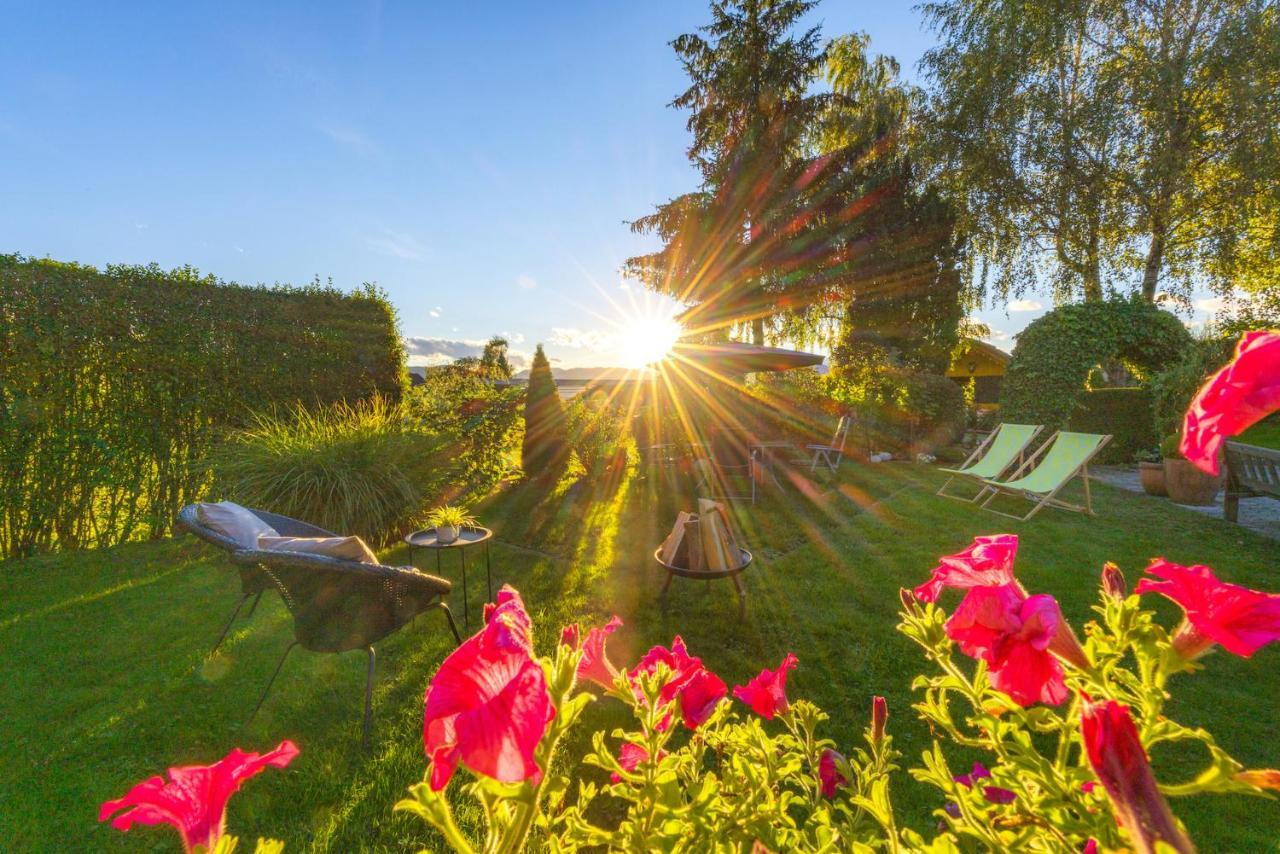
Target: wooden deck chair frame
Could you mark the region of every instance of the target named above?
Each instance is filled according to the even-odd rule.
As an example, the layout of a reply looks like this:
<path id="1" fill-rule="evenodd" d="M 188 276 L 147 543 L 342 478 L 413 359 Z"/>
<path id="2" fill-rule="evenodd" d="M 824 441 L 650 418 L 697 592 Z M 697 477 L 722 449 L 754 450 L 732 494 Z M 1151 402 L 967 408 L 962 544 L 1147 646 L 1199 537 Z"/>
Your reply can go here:
<path id="1" fill-rule="evenodd" d="M 985 478 L 963 472 L 984 458 L 1006 424 L 1001 422 L 973 451 L 950 475 L 935 494 L 968 503 L 973 503 L 984 497 L 989 490 L 984 484 Z M 946 492 L 946 488 L 957 478 L 977 482 L 980 488 L 974 496 L 967 497 Z M 1034 428 L 1016 455 L 1016 462 L 1020 465 L 1025 463 L 1027 449 L 1044 430 L 1043 425 L 1023 425 Z M 994 474 L 998 477 L 1012 465 L 1012 461 L 1002 470 Z"/>
<path id="2" fill-rule="evenodd" d="M 753 505 L 757 502 L 757 455 L 755 449 L 749 449 L 746 464 L 726 463 L 716 460 L 712 448 L 704 442 L 695 455 L 694 467 L 699 475 L 693 490 L 696 496 L 705 486 L 707 493 L 705 497 L 722 500 L 749 500 Z M 750 485 L 749 491 L 739 495 L 732 487 L 735 473 L 739 476 L 745 475 Z"/>
<path id="3" fill-rule="evenodd" d="M 846 414 L 842 416 L 838 422 L 832 441 L 829 445 L 812 444 L 805 447 L 813 452 L 811 467 L 811 472 L 815 472 L 820 462 L 826 465 L 833 473 L 837 471 L 844 454 L 844 450 L 852 423 L 852 417 Z"/>
<path id="4" fill-rule="evenodd" d="M 1061 479 L 1053 489 L 1045 493 L 1007 487 L 1004 482 L 986 480 L 986 490 L 990 493 L 981 506 L 990 512 L 1019 521 L 1028 521 L 1047 505 L 1092 516 L 1097 514 L 1092 509 L 1089 483 L 1088 464 L 1113 438 L 1110 434 L 1101 435 L 1101 440 L 1069 474 Z M 1031 474 L 1064 431 L 1055 431 L 1005 482 L 1011 483 Z M 1009 513 L 989 507 L 990 503 L 1001 494 L 1013 495 L 1034 502 L 1034 506 L 1023 516 Z M 1057 499 L 1057 494 L 1079 475 L 1083 479 L 1085 505 L 1076 505 Z"/>

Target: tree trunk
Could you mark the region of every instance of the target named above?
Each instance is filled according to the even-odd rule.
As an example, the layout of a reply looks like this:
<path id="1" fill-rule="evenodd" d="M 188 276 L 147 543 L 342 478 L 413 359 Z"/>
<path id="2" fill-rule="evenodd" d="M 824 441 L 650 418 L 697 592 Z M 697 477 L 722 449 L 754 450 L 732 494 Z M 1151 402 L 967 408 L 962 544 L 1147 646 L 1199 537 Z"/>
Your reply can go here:
<path id="1" fill-rule="evenodd" d="M 753 344 L 757 346 L 763 346 L 764 342 L 764 321 L 762 317 L 755 317 L 752 321 L 752 332 Z"/>
<path id="2" fill-rule="evenodd" d="M 1145 301 L 1154 303 L 1161 268 L 1162 268 L 1165 245 L 1165 237 L 1163 227 L 1153 226 L 1150 245 L 1146 260 L 1142 282 L 1142 294 Z"/>

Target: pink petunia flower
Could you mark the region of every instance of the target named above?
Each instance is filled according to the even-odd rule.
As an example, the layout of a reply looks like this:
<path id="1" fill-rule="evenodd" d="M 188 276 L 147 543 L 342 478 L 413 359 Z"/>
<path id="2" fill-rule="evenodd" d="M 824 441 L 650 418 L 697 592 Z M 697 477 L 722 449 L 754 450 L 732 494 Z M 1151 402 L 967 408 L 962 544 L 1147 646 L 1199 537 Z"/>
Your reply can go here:
<path id="1" fill-rule="evenodd" d="M 1058 635 L 1061 616 L 1056 601 L 1050 596 L 1043 594 L 1027 597 L 1013 584 L 997 587 L 976 587 L 972 588 L 945 625 L 946 632 L 965 654 L 988 662 L 990 683 L 1024 707 L 1040 701 L 1055 706 L 1068 696 L 1061 665 L 1049 650 Z"/>
<path id="2" fill-rule="evenodd" d="M 1191 659 L 1203 654 L 1216 642 L 1232 653 L 1247 658 L 1263 645 L 1280 640 L 1280 595 L 1266 593 L 1220 581 L 1209 567 L 1203 565 L 1183 566 L 1157 558 L 1145 570 L 1160 580 L 1142 578 L 1136 588 L 1136 593 L 1152 592 L 1161 594 L 1178 603 L 1185 612 L 1184 621 L 1175 634 L 1174 647 L 1184 658 Z"/>
<path id="3" fill-rule="evenodd" d="M 166 783 L 162 777 L 154 776 L 136 785 L 122 797 L 102 804 L 98 821 L 105 821 L 118 811 L 125 809 L 112 819 L 112 827 L 126 832 L 135 824 L 151 825 L 170 824 L 180 832 L 185 852 L 192 852 L 197 845 L 212 850 L 224 833 L 227 802 L 245 781 L 269 767 L 285 768 L 299 753 L 293 742 L 285 740 L 267 754 L 247 753 L 237 748 L 213 765 L 169 768 L 170 782 Z"/>
<path id="4" fill-rule="evenodd" d="M 988 802 L 1003 805 L 1011 803 L 1017 798 L 1016 793 L 1011 790 L 994 786 L 986 786 L 982 788 L 984 796 Z"/>
<path id="5" fill-rule="evenodd" d="M 1209 379 L 1196 394 L 1184 417 L 1180 451 L 1189 461 L 1208 474 L 1219 474 L 1219 452 L 1225 439 L 1239 434 L 1271 413 L 1280 410 L 1280 332 L 1256 330 L 1247 332 L 1242 336 L 1232 360 Z"/>
<path id="6" fill-rule="evenodd" d="M 788 652 L 776 671 L 765 669 L 745 686 L 735 686 L 733 695 L 748 705 L 759 715 L 771 721 L 776 714 L 788 711 L 789 705 L 785 692 L 787 673 L 798 664 L 798 660 L 794 654 Z"/>
<path id="7" fill-rule="evenodd" d="M 656 674 L 659 665 L 664 665 L 670 673 L 659 694 L 658 705 L 663 706 L 680 699 L 682 716 L 686 727 L 694 729 L 709 717 L 715 705 L 724 695 L 724 683 L 702 665 L 700 658 L 689 655 L 682 638 L 676 635 L 670 647 L 654 646 L 628 674 L 636 699 L 643 699 L 638 682 L 639 676 Z M 666 730 L 672 721 L 669 713 L 658 724 L 658 730 Z"/>
<path id="8" fill-rule="evenodd" d="M 1147 757 L 1128 707 L 1112 700 L 1102 702 L 1085 702 L 1082 713 L 1081 730 L 1088 759 L 1111 800 L 1118 821 L 1127 831 L 1136 850 L 1144 854 L 1155 851 L 1157 841 L 1162 841 L 1181 854 L 1194 851 L 1192 843 L 1178 826 L 1167 804 L 1159 791 Z"/>
<path id="9" fill-rule="evenodd" d="M 820 783 L 823 796 L 829 799 L 833 798 L 838 787 L 849 783 L 848 778 L 837 768 L 837 760 L 844 761 L 844 757 L 835 750 L 829 748 L 824 750 L 820 757 L 818 769 Z"/>
<path id="10" fill-rule="evenodd" d="M 1091 836 L 1082 847 L 1082 854 L 1098 854 L 1099 849 L 1097 840 Z"/>
<path id="11" fill-rule="evenodd" d="M 646 748 L 633 742 L 624 742 L 619 749 L 618 762 L 624 772 L 631 773 L 641 764 L 649 760 L 649 754 Z M 622 779 L 619 773 L 613 771 L 610 776 L 611 782 L 615 784 L 620 783 Z M 659 751 L 659 761 L 669 754 L 664 750 Z"/>
<path id="12" fill-rule="evenodd" d="M 582 644 L 583 656 L 577 669 L 577 678 L 593 681 L 607 689 L 612 688 L 619 671 L 607 658 L 605 647 L 608 636 L 624 623 L 615 615 L 606 625 L 591 628 Z"/>
<path id="13" fill-rule="evenodd" d="M 944 588 L 963 589 L 986 586 L 1003 586 L 1014 582 L 1013 567 L 1018 545 L 1018 535 L 1000 534 L 975 537 L 973 543 L 966 549 L 956 554 L 942 557 L 938 566 L 933 571 L 930 580 L 914 589 L 916 599 L 926 602 L 935 602 Z"/>
<path id="14" fill-rule="evenodd" d="M 970 773 L 959 775 L 953 777 L 954 781 L 970 789 L 977 780 L 990 778 L 991 774 L 987 768 L 979 762 L 975 762 Z"/>
<path id="15" fill-rule="evenodd" d="M 531 623 L 517 591 L 505 584 L 493 609 L 488 609 L 486 625 L 445 659 L 426 691 L 424 717 L 424 746 L 431 763 L 430 786 L 437 791 L 446 786 L 460 762 L 474 772 L 502 782 L 538 781 L 543 773 L 534 760 L 534 753 L 556 712 L 542 667 L 532 654 Z"/>
<path id="16" fill-rule="evenodd" d="M 683 723 L 688 729 L 695 730 L 709 719 L 717 706 L 727 693 L 727 686 L 718 676 L 705 668 L 698 670 L 679 693 L 680 706 Z"/>

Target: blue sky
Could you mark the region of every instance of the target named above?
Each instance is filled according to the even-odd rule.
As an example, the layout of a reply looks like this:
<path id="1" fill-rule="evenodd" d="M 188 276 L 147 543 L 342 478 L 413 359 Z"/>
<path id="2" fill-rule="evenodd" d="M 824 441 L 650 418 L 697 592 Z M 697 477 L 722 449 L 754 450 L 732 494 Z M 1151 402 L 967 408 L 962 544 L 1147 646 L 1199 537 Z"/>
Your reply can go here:
<path id="1" fill-rule="evenodd" d="M 7 32 L 0 62 L 0 250 L 100 265 L 113 262 L 187 264 L 236 282 L 303 282 L 317 275 L 345 288 L 374 280 L 390 293 L 418 359 L 462 354 L 493 333 L 506 333 L 521 354 L 540 341 L 563 366 L 618 363 L 618 322 L 647 306 L 643 293 L 620 286 L 621 260 L 651 246 L 622 224 L 697 183 L 686 157 L 685 115 L 665 106 L 686 84 L 668 40 L 706 21 L 703 2 L 582 2 L 570 3 L 0 3 Z M 876 50 L 897 56 L 908 76 L 932 40 L 908 2 L 825 1 L 812 16 L 827 36 L 866 30 Z M 1039 311 L 983 313 L 1006 336 Z"/>

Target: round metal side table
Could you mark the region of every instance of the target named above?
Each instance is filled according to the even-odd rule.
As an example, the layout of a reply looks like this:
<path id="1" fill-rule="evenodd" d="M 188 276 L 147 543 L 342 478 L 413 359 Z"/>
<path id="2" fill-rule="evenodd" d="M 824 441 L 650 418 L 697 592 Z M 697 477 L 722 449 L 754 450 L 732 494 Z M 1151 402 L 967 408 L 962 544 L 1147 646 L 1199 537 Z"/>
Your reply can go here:
<path id="1" fill-rule="evenodd" d="M 493 599 L 489 542 L 493 536 L 493 530 L 479 526 L 465 526 L 460 529 L 458 537 L 454 540 L 446 543 L 439 541 L 435 527 L 421 530 L 406 535 L 404 539 L 408 546 L 410 563 L 415 565 L 414 560 L 415 551 L 421 549 L 434 550 L 436 557 L 436 574 L 441 576 L 441 553 L 455 548 L 460 558 L 463 593 L 464 626 L 469 629 L 469 615 L 466 572 L 467 567 L 466 554 L 467 547 L 484 544 L 486 578 L 489 601 Z"/>

